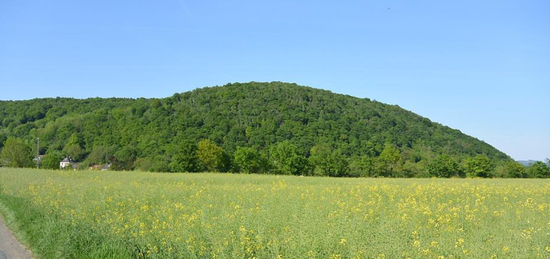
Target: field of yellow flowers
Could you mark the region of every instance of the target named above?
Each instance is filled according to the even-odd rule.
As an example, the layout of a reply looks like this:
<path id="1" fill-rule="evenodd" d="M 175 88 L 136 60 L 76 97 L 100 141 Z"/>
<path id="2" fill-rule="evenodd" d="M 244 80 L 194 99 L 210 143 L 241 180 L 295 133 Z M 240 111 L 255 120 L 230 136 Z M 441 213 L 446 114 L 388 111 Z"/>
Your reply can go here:
<path id="1" fill-rule="evenodd" d="M 550 258 L 550 180 L 488 179 L 344 179 L 283 176 L 216 174 L 159 174 L 132 172 L 79 172 L 0 168 L 0 210 L 9 224 L 40 258 L 401 258 Z"/>

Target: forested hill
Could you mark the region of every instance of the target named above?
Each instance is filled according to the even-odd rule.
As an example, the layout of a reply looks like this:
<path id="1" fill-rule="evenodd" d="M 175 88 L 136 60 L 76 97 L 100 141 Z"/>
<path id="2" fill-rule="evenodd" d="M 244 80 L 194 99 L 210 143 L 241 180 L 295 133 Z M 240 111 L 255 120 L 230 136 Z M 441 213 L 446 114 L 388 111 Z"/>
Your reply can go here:
<path id="1" fill-rule="evenodd" d="M 324 153 L 334 159 L 341 158 L 348 171 L 363 171 L 362 175 L 390 175 L 405 172 L 412 175 L 425 173 L 430 163 L 443 155 L 459 165 L 477 155 L 482 154 L 489 158 L 494 166 L 510 159 L 507 155 L 483 142 L 396 106 L 298 85 L 278 82 L 266 83 L 250 82 L 203 88 L 160 99 L 146 99 L 96 98 L 86 99 L 52 98 L 23 101 L 0 101 L 0 148 L 9 137 L 17 137 L 30 148 L 34 146 L 36 138 L 40 138 L 40 153 L 57 157 L 69 155 L 86 166 L 114 161 L 122 162 L 118 166 L 123 169 L 139 169 L 155 171 L 164 171 L 214 169 L 207 162 L 202 163 L 182 157 L 185 153 L 194 154 L 198 143 L 205 138 L 210 146 L 216 148 L 220 147 L 226 158 L 226 170 L 238 170 L 246 167 L 239 156 L 243 153 L 245 158 L 258 157 L 268 161 L 264 168 L 278 169 L 276 150 L 289 146 L 291 151 L 311 162 L 300 170 L 314 172 L 316 164 L 323 161 L 313 159 L 312 155 Z M 383 165 L 377 165 L 377 158 L 388 153 L 399 156 Z"/>

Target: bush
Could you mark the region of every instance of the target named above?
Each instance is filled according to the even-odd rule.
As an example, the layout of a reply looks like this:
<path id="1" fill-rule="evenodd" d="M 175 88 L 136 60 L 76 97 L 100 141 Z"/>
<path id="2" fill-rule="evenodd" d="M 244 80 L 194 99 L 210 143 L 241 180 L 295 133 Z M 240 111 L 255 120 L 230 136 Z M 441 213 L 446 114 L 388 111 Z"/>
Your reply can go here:
<path id="1" fill-rule="evenodd" d="M 244 173 L 259 173 L 266 172 L 267 166 L 267 162 L 261 155 L 257 150 L 251 148 L 245 147 L 238 147 L 234 155 L 234 162 L 236 171 Z"/>
<path id="2" fill-rule="evenodd" d="M 528 173 L 529 177 L 536 178 L 549 178 L 550 176 L 550 168 L 544 163 L 540 161 L 537 161 L 528 168 Z"/>
<path id="3" fill-rule="evenodd" d="M 440 177 L 447 178 L 460 175 L 459 167 L 457 162 L 447 155 L 440 155 L 432 162 L 428 166 L 428 171 L 431 177 Z"/>
<path id="4" fill-rule="evenodd" d="M 470 177 L 484 177 L 482 178 L 492 177 L 491 172 L 493 168 L 489 159 L 486 155 L 478 155 L 473 158 L 470 158 L 466 160 L 465 171 L 467 176 Z"/>
<path id="5" fill-rule="evenodd" d="M 24 143 L 21 139 L 17 138 L 10 137 L 5 141 L 4 146 L 0 154 L 0 161 L 3 166 L 14 167 L 29 167 L 33 165 L 32 160 L 33 158 L 31 152 L 32 152 L 30 147 Z"/>

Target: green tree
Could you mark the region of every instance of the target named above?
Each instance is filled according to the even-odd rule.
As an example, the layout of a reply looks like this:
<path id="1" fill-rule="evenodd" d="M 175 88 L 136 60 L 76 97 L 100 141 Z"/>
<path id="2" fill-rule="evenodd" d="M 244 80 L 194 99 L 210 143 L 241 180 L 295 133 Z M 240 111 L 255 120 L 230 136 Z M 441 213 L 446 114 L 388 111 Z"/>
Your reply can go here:
<path id="1" fill-rule="evenodd" d="M 157 155 L 157 156 L 150 158 L 152 157 L 145 157 L 137 158 L 134 164 L 135 164 L 136 169 L 141 170 L 139 171 L 154 172 L 170 172 L 169 162 L 166 156 L 161 155 Z"/>
<path id="2" fill-rule="evenodd" d="M 330 147 L 329 159 L 335 149 L 348 161 L 354 161 L 353 168 L 358 165 L 354 160 L 362 156 L 379 157 L 385 147 L 384 143 L 391 143 L 401 151 L 401 159 L 395 163 L 390 159 L 379 159 L 372 161 L 376 170 L 368 174 L 374 176 L 380 175 L 405 177 L 419 171 L 427 175 L 426 164 L 440 154 L 447 154 L 457 161 L 476 154 L 486 154 L 492 163 L 501 165 L 509 159 L 506 155 L 487 144 L 393 105 L 331 93 L 327 91 L 280 82 L 262 83 L 252 82 L 231 84 L 221 87 L 203 88 L 159 99 L 92 98 L 86 99 L 53 98 L 7 102 L 0 101 L 0 149 L 8 136 L 29 139 L 28 145 L 34 148 L 33 137 L 40 137 L 42 150 L 63 150 L 82 165 L 89 165 L 94 161 L 103 160 L 98 152 L 94 152 L 95 147 L 117 147 L 110 155 L 109 160 L 120 147 L 132 146 L 136 149 L 139 167 L 152 170 L 153 164 L 159 164 L 159 170 L 168 163 L 179 164 L 173 160 L 172 144 L 190 141 L 196 144 L 205 138 L 217 144 L 232 158 L 237 147 L 252 147 L 267 158 L 273 144 L 290 139 L 301 155 L 308 157 L 312 146 L 321 143 Z M 211 171 L 225 171 L 219 167 L 208 163 Z"/>
<path id="3" fill-rule="evenodd" d="M 40 164 L 40 167 L 46 169 L 59 169 L 60 167 L 60 163 L 64 158 L 64 156 L 62 152 L 57 150 L 51 150 L 53 151 L 48 151 L 42 160 Z"/>
<path id="4" fill-rule="evenodd" d="M 528 168 L 528 173 L 529 177 L 536 178 L 549 178 L 550 176 L 550 169 L 544 162 L 538 161 L 537 161 Z"/>
<path id="5" fill-rule="evenodd" d="M 267 163 L 258 151 L 254 149 L 246 147 L 238 147 L 234 154 L 234 162 L 237 171 L 244 173 L 258 173 L 265 172 L 267 167 Z"/>
<path id="6" fill-rule="evenodd" d="M 414 162 L 410 160 L 406 160 L 404 164 L 403 164 L 401 168 L 402 172 L 398 177 L 430 177 L 429 173 L 426 168 L 427 168 L 427 163 L 424 159 L 418 162 Z"/>
<path id="7" fill-rule="evenodd" d="M 197 145 L 189 141 L 185 141 L 178 144 L 173 144 L 169 150 L 167 151 L 170 157 L 170 161 L 169 166 L 171 172 L 198 172 L 202 170 L 202 166 L 201 162 L 198 158 L 197 153 Z"/>
<path id="8" fill-rule="evenodd" d="M 199 159 L 204 165 L 208 171 L 217 172 L 228 172 L 230 165 L 230 160 L 228 156 L 224 150 L 220 147 L 206 139 L 204 139 L 198 143 L 197 155 Z"/>
<path id="9" fill-rule="evenodd" d="M 510 161 L 505 164 L 505 171 L 506 177 L 519 178 L 523 178 L 527 177 L 526 170 L 525 166 L 515 161 Z"/>
<path id="10" fill-rule="evenodd" d="M 24 144 L 22 140 L 18 138 L 9 137 L 5 142 L 2 150 L 0 154 L 0 161 L 4 166 L 13 167 L 28 167 L 32 165 L 32 161 L 33 157 L 31 153 L 31 149 L 28 145 Z"/>
<path id="11" fill-rule="evenodd" d="M 376 176 L 375 173 L 375 159 L 371 157 L 367 156 L 361 156 L 361 157 L 353 159 L 351 163 L 350 164 L 350 168 L 351 176 L 360 177 L 371 177 Z"/>
<path id="12" fill-rule="evenodd" d="M 459 176 L 459 166 L 457 162 L 451 157 L 447 155 L 440 155 L 433 161 L 428 165 L 428 171 L 431 176 L 436 177 L 448 178 L 454 176 Z"/>
<path id="13" fill-rule="evenodd" d="M 306 175 L 308 170 L 308 162 L 305 156 L 301 155 L 298 151 L 297 147 L 288 141 L 282 141 L 271 147 L 270 152 L 270 160 L 273 164 L 277 172 L 282 174 L 293 175 Z"/>
<path id="14" fill-rule="evenodd" d="M 0 134 L 0 151 L 1 151 L 7 138 L 5 134 L 1 133 Z M 1 128 L 1 123 L 0 126 Z"/>
<path id="15" fill-rule="evenodd" d="M 82 148 L 82 138 L 77 134 L 72 134 L 69 138 L 63 150 L 66 154 L 72 158 L 73 160 L 78 161 L 82 160 L 86 155 L 86 150 Z"/>
<path id="16" fill-rule="evenodd" d="M 485 155 L 481 155 L 481 154 L 471 158 L 467 159 L 465 165 L 465 171 L 467 176 L 470 177 L 481 177 L 485 178 L 491 176 L 492 166 L 491 162 L 487 156 Z"/>
<path id="17" fill-rule="evenodd" d="M 140 157 L 139 159 L 138 157 L 134 163 L 135 169 L 140 171 L 149 172 L 153 164 L 153 159 L 148 157 Z"/>
<path id="18" fill-rule="evenodd" d="M 137 157 L 137 151 L 135 147 L 131 146 L 126 146 L 114 153 L 114 159 L 112 163 L 111 168 L 113 170 L 123 170 L 127 171 L 132 170 L 135 168 L 134 162 L 136 161 Z"/>
<path id="19" fill-rule="evenodd" d="M 326 145 L 317 145 L 311 148 L 309 160 L 310 164 L 314 169 L 313 171 L 315 175 L 322 176 L 327 176 L 331 175 L 332 166 L 331 163 L 331 152 L 332 152 L 330 147 Z"/>
<path id="20" fill-rule="evenodd" d="M 85 155 L 85 150 L 81 149 L 83 148 L 76 144 L 69 144 L 71 145 L 66 145 L 63 150 L 64 152 L 74 160 L 77 161 L 81 160 Z"/>
<path id="21" fill-rule="evenodd" d="M 329 176 L 338 177 L 349 177 L 350 175 L 349 163 L 347 159 L 342 153 L 340 150 L 334 150 L 331 155 L 332 169 L 330 172 L 333 174 L 330 174 L 329 172 Z"/>
<path id="22" fill-rule="evenodd" d="M 311 155 L 309 158 L 310 164 L 313 168 L 314 175 L 325 176 L 340 177 L 345 176 L 349 176 L 349 164 L 347 160 L 341 153 L 339 150 L 333 150 L 327 145 L 320 144 L 313 147 L 310 151 Z"/>
<path id="23" fill-rule="evenodd" d="M 100 164 L 105 164 L 107 163 L 113 158 L 114 154 L 114 147 L 107 147 L 99 145 L 98 146 L 94 146 L 92 150 L 84 162 L 87 166 L 90 166 Z"/>
<path id="24" fill-rule="evenodd" d="M 394 168 L 396 167 L 401 158 L 399 150 L 394 145 L 390 144 L 386 144 L 383 150 L 378 158 L 378 168 L 382 175 L 387 176 L 392 176 Z"/>

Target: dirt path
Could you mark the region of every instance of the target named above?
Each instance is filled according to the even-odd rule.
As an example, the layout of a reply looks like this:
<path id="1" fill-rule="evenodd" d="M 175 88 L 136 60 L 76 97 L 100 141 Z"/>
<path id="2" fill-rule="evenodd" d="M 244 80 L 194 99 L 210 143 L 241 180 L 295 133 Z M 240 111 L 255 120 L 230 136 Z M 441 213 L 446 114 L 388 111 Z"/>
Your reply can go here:
<path id="1" fill-rule="evenodd" d="M 33 259 L 31 252 L 27 249 L 20 243 L 16 240 L 12 232 L 6 226 L 2 217 L 0 215 L 0 259 Z"/>

